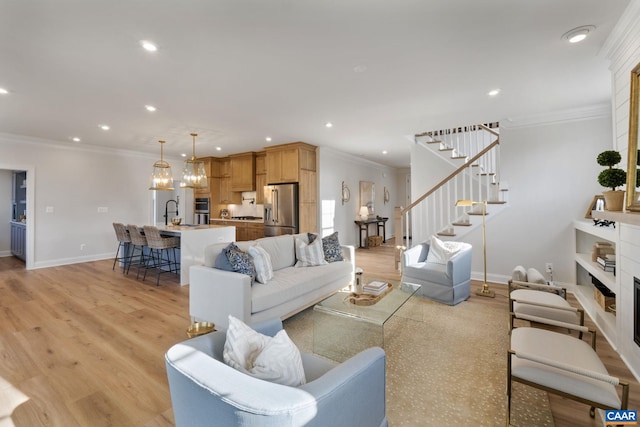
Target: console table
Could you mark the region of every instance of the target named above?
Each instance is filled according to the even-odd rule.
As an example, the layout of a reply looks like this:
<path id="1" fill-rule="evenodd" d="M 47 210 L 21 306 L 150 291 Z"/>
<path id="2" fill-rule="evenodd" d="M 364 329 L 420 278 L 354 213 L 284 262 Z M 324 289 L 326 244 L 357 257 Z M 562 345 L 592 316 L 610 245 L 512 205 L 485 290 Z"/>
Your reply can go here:
<path id="1" fill-rule="evenodd" d="M 377 234 L 375 235 L 380 235 L 380 229 L 382 229 L 383 242 L 386 243 L 386 221 L 389 219 L 385 217 L 383 218 L 375 218 L 364 220 L 355 220 L 354 223 L 358 226 L 359 240 L 359 248 L 368 248 L 369 228 L 370 225 L 375 224 Z M 364 245 L 362 239 L 362 234 L 363 230 L 365 233 Z"/>

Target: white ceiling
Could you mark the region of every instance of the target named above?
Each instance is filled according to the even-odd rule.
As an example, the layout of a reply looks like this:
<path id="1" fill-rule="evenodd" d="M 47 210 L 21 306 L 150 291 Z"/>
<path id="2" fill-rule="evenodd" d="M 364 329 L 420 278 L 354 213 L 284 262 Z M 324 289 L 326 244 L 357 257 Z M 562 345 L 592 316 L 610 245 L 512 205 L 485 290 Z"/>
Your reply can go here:
<path id="1" fill-rule="evenodd" d="M 0 85 L 11 92 L 0 96 L 0 131 L 70 143 L 73 136 L 81 137 L 81 144 L 113 147 L 160 154 L 157 140 L 166 139 L 165 154 L 191 153 L 191 132 L 197 132 L 197 156 L 230 154 L 297 140 L 331 147 L 391 166 L 408 168 L 410 143 L 406 135 L 474 122 L 497 121 L 608 103 L 611 94 L 608 62 L 599 51 L 629 0 L 228 0 L 0 0 Z M 596 29 L 584 42 L 572 45 L 560 38 L 566 31 L 582 25 L 596 25 Z M 153 40 L 160 49 L 152 54 L 140 48 L 140 40 Z M 486 92 L 497 87 L 503 92 L 491 99 Z M 154 114 L 144 110 L 145 103 L 159 108 Z M 97 127 L 104 122 L 112 127 L 107 133 Z M 323 126 L 328 120 L 335 124 L 330 130 Z"/>

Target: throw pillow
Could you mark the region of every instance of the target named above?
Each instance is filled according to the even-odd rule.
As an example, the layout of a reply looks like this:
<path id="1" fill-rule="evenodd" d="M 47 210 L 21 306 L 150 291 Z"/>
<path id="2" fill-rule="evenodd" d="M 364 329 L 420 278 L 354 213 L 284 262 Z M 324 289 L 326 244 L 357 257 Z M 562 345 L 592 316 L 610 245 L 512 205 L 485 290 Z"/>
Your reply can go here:
<path id="1" fill-rule="evenodd" d="M 426 261 L 428 263 L 445 264 L 462 249 L 469 246 L 467 243 L 450 241 L 443 241 L 434 236 L 432 236 L 429 250 Z"/>
<path id="2" fill-rule="evenodd" d="M 220 254 L 216 257 L 214 266 L 215 268 L 227 271 L 234 271 L 233 267 L 229 261 L 227 254 L 228 250 L 240 250 L 233 241 L 222 250 Z"/>
<path id="3" fill-rule="evenodd" d="M 298 349 L 288 336 L 285 330 L 281 330 L 272 338 L 268 339 L 266 345 L 256 359 L 253 369 L 251 369 L 250 374 L 258 378 L 280 384 L 290 386 L 296 387 L 306 383 L 305 375 L 300 353 Z"/>
<path id="4" fill-rule="evenodd" d="M 226 341 L 223 350 L 223 358 L 224 362 L 235 369 L 248 374 L 253 367 L 256 359 L 266 344 L 267 338 L 265 335 L 259 333 L 251 328 L 243 322 L 233 316 L 228 315 L 229 323 L 226 335 Z"/>
<path id="5" fill-rule="evenodd" d="M 317 234 L 309 233 L 308 231 L 307 235 L 308 241 L 309 244 L 314 242 L 317 237 Z"/>
<path id="6" fill-rule="evenodd" d="M 230 315 L 229 320 L 229 325 L 226 335 L 226 340 L 223 351 L 223 359 L 226 364 L 242 372 L 264 380 L 290 386 L 298 386 L 306 383 L 306 380 L 299 350 L 290 339 L 284 330 L 279 331 L 273 338 L 257 332 L 240 320 Z"/>
<path id="7" fill-rule="evenodd" d="M 266 283 L 273 278 L 273 270 L 270 256 L 266 250 L 257 244 L 256 245 L 249 247 L 249 253 L 252 257 L 256 272 L 256 280 L 261 283 L 265 284 Z"/>
<path id="8" fill-rule="evenodd" d="M 255 267 L 252 259 L 249 253 L 243 251 L 239 249 L 229 249 L 226 253 L 228 260 L 232 267 L 234 272 L 236 272 L 250 276 L 252 281 L 255 279 L 256 273 Z"/>
<path id="9" fill-rule="evenodd" d="M 539 271 L 534 268 L 529 268 L 527 271 L 527 281 L 531 283 L 546 284 L 548 284 L 547 283 L 544 277 Z"/>
<path id="10" fill-rule="evenodd" d="M 523 282 L 527 282 L 527 271 L 523 266 L 519 265 L 517 266 L 516 266 L 512 272 L 512 280 L 517 281 Z"/>
<path id="11" fill-rule="evenodd" d="M 306 244 L 301 238 L 295 237 L 295 250 L 297 261 L 294 267 L 308 267 L 326 264 L 323 249 L 322 240 L 316 239 L 312 244 Z"/>
<path id="12" fill-rule="evenodd" d="M 342 251 L 338 237 L 338 232 L 336 231 L 330 235 L 323 238 L 322 240 L 322 244 L 324 255 L 324 259 L 329 263 L 339 261 L 343 261 Z"/>

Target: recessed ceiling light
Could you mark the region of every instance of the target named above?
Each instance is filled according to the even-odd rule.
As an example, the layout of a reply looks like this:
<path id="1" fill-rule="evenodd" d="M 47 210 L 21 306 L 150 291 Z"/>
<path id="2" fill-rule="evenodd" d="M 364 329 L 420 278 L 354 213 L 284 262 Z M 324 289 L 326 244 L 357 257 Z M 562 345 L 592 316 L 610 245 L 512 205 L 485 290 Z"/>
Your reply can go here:
<path id="1" fill-rule="evenodd" d="M 7 94 L 10 92 L 7 89 L 0 87 L 0 94 Z"/>
<path id="2" fill-rule="evenodd" d="M 182 153 L 181 156 L 182 157 L 187 157 L 187 154 L 186 153 Z"/>
<path id="3" fill-rule="evenodd" d="M 141 40 L 143 41 L 140 41 L 141 46 L 146 50 L 150 52 L 154 52 L 158 49 L 156 45 L 153 43 L 149 41 Z"/>
<path id="4" fill-rule="evenodd" d="M 215 146 L 216 151 L 221 151 L 222 149 L 222 147 L 218 147 L 220 146 L 216 147 Z"/>
<path id="5" fill-rule="evenodd" d="M 72 141 L 76 142 L 80 142 L 82 140 L 78 137 L 74 137 L 73 136 Z"/>
<path id="6" fill-rule="evenodd" d="M 594 31 L 596 27 L 592 25 L 586 25 L 588 26 L 583 26 L 575 28 L 569 31 L 562 36 L 562 39 L 569 41 L 571 43 L 577 43 L 585 39 L 590 32 Z"/>
<path id="7" fill-rule="evenodd" d="M 330 122 L 328 122 L 324 125 L 328 128 L 334 127 L 332 126 L 334 125 Z"/>
<path id="8" fill-rule="evenodd" d="M 110 129 L 110 126 L 109 126 L 105 124 L 101 124 L 103 125 L 99 125 L 99 126 L 102 130 L 107 131 Z"/>
<path id="9" fill-rule="evenodd" d="M 151 105 L 145 105 L 145 109 L 150 112 L 154 112 L 158 109 L 157 108 Z"/>
<path id="10" fill-rule="evenodd" d="M 272 140 L 272 138 L 271 137 L 267 137 L 264 139 L 268 142 L 271 142 Z"/>
<path id="11" fill-rule="evenodd" d="M 496 96 L 502 91 L 499 89 L 492 89 L 487 93 L 488 95 L 494 97 L 492 96 Z"/>
<path id="12" fill-rule="evenodd" d="M 358 65 L 353 68 L 353 70 L 354 72 L 359 73 L 365 72 L 367 70 L 367 66 L 363 65 Z"/>
<path id="13" fill-rule="evenodd" d="M 382 153 L 384 155 L 388 154 L 388 151 L 387 150 L 383 150 Z"/>

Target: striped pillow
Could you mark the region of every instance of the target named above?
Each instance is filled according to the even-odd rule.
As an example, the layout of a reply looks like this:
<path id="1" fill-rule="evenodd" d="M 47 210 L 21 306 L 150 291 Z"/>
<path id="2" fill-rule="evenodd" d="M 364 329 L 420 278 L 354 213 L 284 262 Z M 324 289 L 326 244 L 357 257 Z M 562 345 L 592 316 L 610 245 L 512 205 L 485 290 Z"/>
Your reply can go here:
<path id="1" fill-rule="evenodd" d="M 306 267 L 322 265 L 327 263 L 324 258 L 324 253 L 321 239 L 316 239 L 312 244 L 306 244 L 301 238 L 295 237 L 295 249 L 297 261 L 294 267 Z"/>

